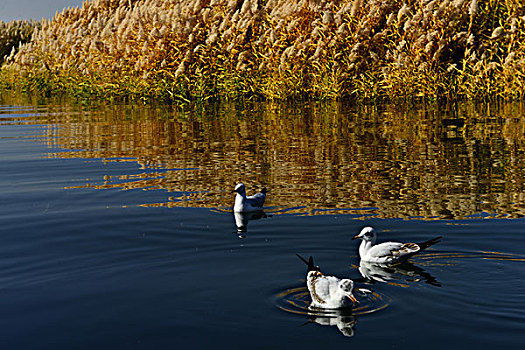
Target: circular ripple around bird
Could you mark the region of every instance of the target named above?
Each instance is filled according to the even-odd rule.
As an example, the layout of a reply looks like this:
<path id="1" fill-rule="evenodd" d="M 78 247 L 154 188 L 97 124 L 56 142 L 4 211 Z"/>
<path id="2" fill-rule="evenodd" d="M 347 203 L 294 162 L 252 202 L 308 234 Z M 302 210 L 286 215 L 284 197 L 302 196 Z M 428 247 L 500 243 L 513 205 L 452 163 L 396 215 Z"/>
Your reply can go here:
<path id="1" fill-rule="evenodd" d="M 326 317 L 335 316 L 340 316 L 342 312 L 353 315 L 360 315 L 372 313 L 386 308 L 391 303 L 392 299 L 386 295 L 373 291 L 354 289 L 354 295 L 359 300 L 359 305 L 351 309 L 328 309 L 310 308 L 311 298 L 306 286 L 288 289 L 276 295 L 276 303 L 279 308 L 287 312 L 304 315 Z"/>

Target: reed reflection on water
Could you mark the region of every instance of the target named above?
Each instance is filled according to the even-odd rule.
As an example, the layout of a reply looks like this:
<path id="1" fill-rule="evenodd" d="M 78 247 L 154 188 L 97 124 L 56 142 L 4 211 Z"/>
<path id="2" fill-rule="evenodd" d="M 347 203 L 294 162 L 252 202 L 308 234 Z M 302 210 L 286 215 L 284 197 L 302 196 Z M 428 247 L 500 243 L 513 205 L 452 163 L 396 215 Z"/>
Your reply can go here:
<path id="1" fill-rule="evenodd" d="M 346 213 L 361 217 L 372 215 L 385 218 L 465 218 L 471 216 L 522 217 L 525 212 L 524 110 L 521 104 L 483 105 L 469 104 L 449 106 L 417 106 L 406 109 L 394 106 L 374 107 L 354 107 L 343 104 L 305 104 L 289 106 L 251 103 L 243 106 L 230 104 L 212 105 L 188 111 L 120 105 L 75 110 L 50 106 L 46 112 L 31 116 L 35 121 L 46 125 L 43 139 L 50 147 L 64 149 L 48 156 L 63 158 L 102 158 L 103 162 L 130 161 L 139 163 L 141 172 L 88 180 L 84 187 L 131 189 L 163 189 L 171 192 L 164 203 L 143 203 L 147 206 L 230 208 L 233 202 L 231 191 L 236 182 L 244 182 L 251 193 L 265 186 L 270 190 L 265 207 L 271 211 L 303 214 Z"/>

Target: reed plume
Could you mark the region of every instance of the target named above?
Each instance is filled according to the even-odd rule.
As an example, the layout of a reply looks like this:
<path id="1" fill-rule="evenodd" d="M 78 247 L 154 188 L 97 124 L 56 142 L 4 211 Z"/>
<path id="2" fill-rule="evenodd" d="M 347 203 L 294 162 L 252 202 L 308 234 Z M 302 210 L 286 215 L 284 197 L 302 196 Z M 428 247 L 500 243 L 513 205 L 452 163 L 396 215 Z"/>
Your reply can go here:
<path id="1" fill-rule="evenodd" d="M 15 21 L 6 22 L 0 21 L 0 66 L 8 57 L 8 55 L 14 56 L 17 48 L 30 40 L 34 29 L 40 26 L 39 22 L 23 20 L 13 20 Z"/>

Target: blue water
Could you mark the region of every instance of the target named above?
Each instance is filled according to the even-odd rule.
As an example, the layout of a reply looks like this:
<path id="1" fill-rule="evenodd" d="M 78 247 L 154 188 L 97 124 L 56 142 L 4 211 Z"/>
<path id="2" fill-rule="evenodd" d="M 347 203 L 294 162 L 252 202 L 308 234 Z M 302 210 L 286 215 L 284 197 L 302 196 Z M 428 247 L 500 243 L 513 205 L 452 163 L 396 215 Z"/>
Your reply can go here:
<path id="1" fill-rule="evenodd" d="M 49 131 L 65 127 L 59 122 L 49 122 L 38 118 L 49 106 L 22 108 L 3 107 L 0 121 L 0 148 L 2 163 L 0 174 L 0 341 L 2 349 L 109 349 L 200 348 L 257 349 L 298 347 L 308 349 L 346 347 L 374 349 L 394 348 L 433 349 L 494 348 L 521 349 L 525 344 L 525 222 L 522 218 L 509 219 L 479 218 L 467 219 L 411 220 L 370 216 L 358 220 L 354 214 L 306 215 L 274 205 L 277 195 L 270 184 L 268 217 L 249 221 L 248 230 L 239 237 L 233 215 L 225 206 L 143 206 L 144 203 L 163 203 L 191 192 L 154 189 L 94 188 L 107 182 L 122 180 L 122 175 L 143 174 L 143 166 L 136 161 L 115 162 L 96 157 L 55 157 L 56 153 L 71 152 L 50 141 Z M 377 228 L 379 240 L 420 241 L 441 235 L 444 241 L 412 259 L 413 266 L 409 270 L 380 271 L 387 279 L 373 283 L 358 282 L 356 286 L 376 293 L 376 297 L 360 295 L 364 312 L 329 319 L 307 313 L 304 289 L 305 266 L 294 254 L 313 255 L 325 273 L 360 280 L 357 243 L 351 239 L 365 224 Z M 337 320 L 348 327 L 343 333 L 337 326 Z M 281 183 L 278 188 L 301 185 Z M 230 198 L 226 188 L 220 197 Z M 12 122 L 13 116 L 24 121 Z"/>

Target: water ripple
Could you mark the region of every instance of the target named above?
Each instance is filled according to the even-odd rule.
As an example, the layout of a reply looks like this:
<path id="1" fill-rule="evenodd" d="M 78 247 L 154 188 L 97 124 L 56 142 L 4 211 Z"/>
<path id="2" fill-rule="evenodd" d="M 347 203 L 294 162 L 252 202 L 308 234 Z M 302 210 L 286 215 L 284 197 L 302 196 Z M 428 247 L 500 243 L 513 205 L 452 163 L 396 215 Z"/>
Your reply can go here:
<path id="1" fill-rule="evenodd" d="M 352 315 L 353 316 L 368 314 L 384 309 L 391 303 L 392 299 L 383 294 L 365 289 L 355 288 L 355 295 L 359 302 L 359 306 L 349 309 L 328 309 L 310 308 L 311 299 L 307 288 L 303 286 L 288 289 L 277 294 L 275 298 L 275 302 L 277 307 L 287 312 L 304 315 L 318 317 L 335 317 Z"/>

